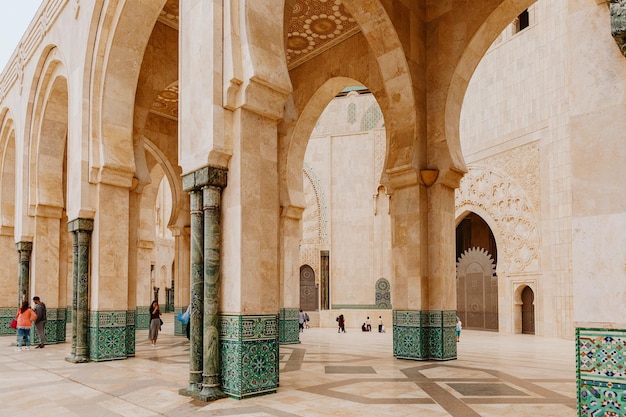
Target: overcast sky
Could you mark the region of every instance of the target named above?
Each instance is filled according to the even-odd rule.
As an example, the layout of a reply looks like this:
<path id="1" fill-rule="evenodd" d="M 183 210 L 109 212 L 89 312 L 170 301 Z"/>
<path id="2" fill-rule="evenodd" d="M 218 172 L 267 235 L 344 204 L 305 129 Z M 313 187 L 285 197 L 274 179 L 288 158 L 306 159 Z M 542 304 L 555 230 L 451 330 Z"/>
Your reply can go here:
<path id="1" fill-rule="evenodd" d="M 0 14 L 0 72 L 4 70 L 11 56 L 17 47 L 26 30 L 43 0 L 0 0 L 0 6 L 2 11 Z"/>

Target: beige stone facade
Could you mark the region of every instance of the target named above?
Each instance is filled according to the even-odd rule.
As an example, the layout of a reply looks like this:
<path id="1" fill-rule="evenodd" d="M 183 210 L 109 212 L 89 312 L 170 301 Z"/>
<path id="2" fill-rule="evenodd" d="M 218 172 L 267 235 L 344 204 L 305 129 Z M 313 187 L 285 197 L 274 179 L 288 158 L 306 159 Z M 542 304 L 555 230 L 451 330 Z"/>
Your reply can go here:
<path id="1" fill-rule="evenodd" d="M 211 397 L 217 375 L 241 375 L 253 355 L 262 378 L 223 378 L 223 391 L 236 398 L 274 392 L 278 384 L 277 343 L 297 343 L 292 324 L 300 302 L 300 270 L 305 261 L 322 273 L 314 249 L 330 250 L 330 307 L 370 305 L 378 278 L 388 278 L 392 300 L 386 321 L 394 333 L 394 355 L 403 359 L 455 359 L 454 319 L 457 303 L 454 226 L 471 211 L 488 223 L 499 248 L 497 268 L 500 332 L 517 332 L 518 299 L 525 286 L 535 291 L 537 333 L 569 338 L 577 328 L 624 329 L 623 280 L 626 212 L 622 186 L 626 62 L 610 33 L 610 9 L 604 0 L 434 2 L 394 0 L 288 0 L 284 1 L 128 0 L 101 1 L 45 0 L 0 78 L 0 255 L 9 261 L 2 265 L 0 301 L 5 322 L 20 298 L 40 294 L 58 317 L 56 340 L 63 343 L 67 313 L 74 314 L 71 361 L 123 359 L 134 355 L 134 330 L 144 319 L 153 288 L 175 281 L 175 307 L 180 311 L 192 304 L 190 383 L 186 393 L 205 400 Z M 369 89 L 385 123 L 357 127 L 371 105 L 346 109 L 344 133 L 315 124 L 340 90 L 359 84 Z M 167 227 L 171 233 L 168 255 L 159 254 L 166 216 L 155 216 L 159 193 L 169 188 Z M 354 142 L 362 142 L 356 156 L 333 161 L 336 151 L 353 152 Z M 325 215 L 315 186 L 330 193 Z M 529 26 L 510 25 L 527 9 Z M 335 313 L 319 314 L 322 325 L 331 323 Z M 324 235 L 319 228 L 323 215 L 329 226 Z M 251 339 L 264 348 L 250 352 Z M 370 263 L 359 263 L 357 256 L 368 256 Z M 328 116 L 335 125 L 341 111 Z"/>

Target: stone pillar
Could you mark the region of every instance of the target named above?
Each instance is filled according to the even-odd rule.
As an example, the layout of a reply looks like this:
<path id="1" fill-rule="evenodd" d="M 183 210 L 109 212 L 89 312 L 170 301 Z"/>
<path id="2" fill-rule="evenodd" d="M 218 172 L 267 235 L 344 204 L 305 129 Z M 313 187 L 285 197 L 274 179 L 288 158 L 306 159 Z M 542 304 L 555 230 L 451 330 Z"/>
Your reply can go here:
<path id="1" fill-rule="evenodd" d="M 203 188 L 204 236 L 204 307 L 203 340 L 204 353 L 202 390 L 195 398 L 205 401 L 210 401 L 225 397 L 221 389 L 220 376 L 220 360 L 218 300 L 220 281 L 220 254 L 221 234 L 220 219 L 221 215 L 220 198 L 221 189 L 226 185 L 226 171 L 213 168 L 213 175 L 209 174 L 209 177 L 218 181 L 208 181 L 212 184 Z"/>
<path id="2" fill-rule="evenodd" d="M 179 391 L 182 395 L 191 396 L 202 401 L 210 401 L 225 397 L 221 387 L 220 347 L 219 332 L 218 297 L 220 284 L 221 240 L 221 189 L 226 186 L 227 169 L 209 166 L 184 176 L 183 181 L 183 189 L 191 193 L 191 271 L 190 294 L 191 301 L 190 330 L 190 371 L 189 386 Z"/>
<path id="3" fill-rule="evenodd" d="M 189 227 L 181 227 L 172 229 L 175 240 L 175 263 L 174 279 L 176 288 L 174 304 L 176 314 L 185 312 L 190 303 L 190 281 L 189 283 L 190 269 L 189 249 L 190 245 L 189 232 Z M 175 335 L 186 335 L 186 325 L 175 319 Z"/>
<path id="4" fill-rule="evenodd" d="M 298 319 L 299 315 L 299 298 L 300 294 L 299 283 L 299 255 L 301 234 L 300 229 L 300 222 L 304 208 L 300 207 L 291 206 L 282 208 L 280 222 L 280 250 L 281 268 L 280 272 L 281 284 L 281 307 L 279 311 L 279 344 L 291 344 L 300 343 Z"/>
<path id="5" fill-rule="evenodd" d="M 16 249 L 19 253 L 18 276 L 18 306 L 21 306 L 21 304 L 24 300 L 28 300 L 28 295 L 30 291 L 29 284 L 30 286 L 30 261 L 32 250 L 32 242 L 18 242 L 16 245 Z"/>
<path id="6" fill-rule="evenodd" d="M 92 219 L 83 219 L 79 218 L 69 222 L 68 229 L 73 235 L 73 254 L 74 258 L 73 263 L 74 268 L 73 277 L 74 284 L 73 293 L 73 304 L 72 309 L 74 314 L 72 324 L 73 331 L 72 344 L 72 355 L 65 359 L 70 362 L 77 363 L 88 362 L 90 358 L 89 352 L 89 252 L 94 222 Z"/>
<path id="7" fill-rule="evenodd" d="M 428 201 L 428 311 L 427 318 L 423 322 L 426 328 L 427 343 L 430 348 L 429 359 L 443 360 L 456 359 L 457 349 L 455 333 L 456 315 L 456 290 L 455 251 L 455 211 L 454 188 L 440 181 L 427 189 Z"/>

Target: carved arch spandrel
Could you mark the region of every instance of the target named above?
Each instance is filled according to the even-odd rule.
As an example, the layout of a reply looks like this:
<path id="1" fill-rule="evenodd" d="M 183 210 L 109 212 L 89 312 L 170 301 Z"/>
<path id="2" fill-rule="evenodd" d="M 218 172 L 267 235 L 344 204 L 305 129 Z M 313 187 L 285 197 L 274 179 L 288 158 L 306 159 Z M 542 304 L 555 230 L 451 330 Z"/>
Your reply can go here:
<path id="1" fill-rule="evenodd" d="M 489 169 L 480 167 L 470 167 L 469 171 L 462 180 L 459 188 L 456 192 L 455 210 L 457 219 L 461 213 L 472 211 L 480 215 L 490 226 L 498 243 L 498 251 L 504 255 L 498 258 L 498 270 L 509 273 L 538 271 L 540 264 L 539 254 L 540 244 L 540 237 L 537 227 L 538 221 L 525 194 L 524 190 L 516 183 L 503 175 Z"/>

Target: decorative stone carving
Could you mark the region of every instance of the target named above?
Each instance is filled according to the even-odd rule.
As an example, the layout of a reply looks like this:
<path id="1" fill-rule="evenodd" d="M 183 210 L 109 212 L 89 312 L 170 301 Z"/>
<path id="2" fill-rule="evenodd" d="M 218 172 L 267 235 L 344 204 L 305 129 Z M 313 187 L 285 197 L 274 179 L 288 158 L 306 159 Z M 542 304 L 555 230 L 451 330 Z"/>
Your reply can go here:
<path id="1" fill-rule="evenodd" d="M 325 196 L 318 178 L 315 173 L 309 165 L 304 162 L 303 170 L 305 181 L 304 180 L 305 196 L 307 205 L 303 215 L 303 243 L 314 244 L 328 244 L 328 208 Z"/>
<path id="2" fill-rule="evenodd" d="M 498 250 L 503 255 L 498 257 L 501 270 L 508 272 L 522 272 L 537 271 L 539 267 L 538 253 L 539 249 L 539 234 L 536 226 L 537 220 L 523 190 L 517 183 L 494 171 L 479 167 L 470 167 L 468 172 L 462 180 L 459 188 L 456 192 L 456 211 L 485 212 L 494 223 L 489 223 L 498 243 Z"/>
<path id="3" fill-rule="evenodd" d="M 610 0 L 611 33 L 622 53 L 622 54 L 626 56 L 626 0 Z"/>

